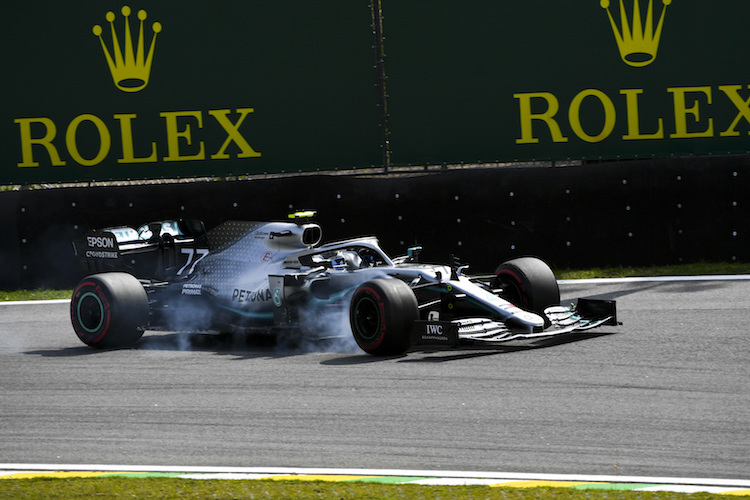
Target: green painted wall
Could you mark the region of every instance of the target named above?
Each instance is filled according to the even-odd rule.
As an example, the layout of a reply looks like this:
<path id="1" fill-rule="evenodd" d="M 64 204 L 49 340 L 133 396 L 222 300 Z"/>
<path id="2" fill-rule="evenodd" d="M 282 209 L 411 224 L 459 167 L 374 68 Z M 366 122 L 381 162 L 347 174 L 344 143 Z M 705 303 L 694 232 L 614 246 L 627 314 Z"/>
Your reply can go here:
<path id="1" fill-rule="evenodd" d="M 34 1 L 5 3 L 0 18 L 0 38 L 4 49 L 3 104 L 0 113 L 0 184 L 135 178 L 179 177 L 365 167 L 380 163 L 379 128 L 370 5 L 367 0 L 287 1 L 283 2 L 239 1 L 198 2 L 169 0 L 128 2 L 77 0 L 73 2 Z M 115 46 L 119 44 L 122 57 L 118 63 Z M 145 39 L 140 50 L 138 38 L 142 31 Z M 112 43 L 112 25 L 119 43 Z M 114 63 L 109 66 L 103 45 Z M 134 87 L 135 78 L 148 82 Z M 148 65 L 149 50 L 154 54 Z M 129 24 L 131 39 L 126 39 Z"/>
<path id="2" fill-rule="evenodd" d="M 0 18 L 0 39 L 4 45 L 3 104 L 0 110 L 0 184 L 139 178 L 215 176 L 361 168 L 382 164 L 380 111 L 370 0 L 344 0 L 268 2 L 227 0 L 216 2 L 143 0 L 139 3 L 85 0 L 66 2 L 45 1 L 7 3 Z M 686 156 L 750 152 L 750 56 L 745 39 L 750 3 L 727 0 L 588 0 L 576 2 L 539 2 L 382 0 L 391 157 L 393 165 Z"/>

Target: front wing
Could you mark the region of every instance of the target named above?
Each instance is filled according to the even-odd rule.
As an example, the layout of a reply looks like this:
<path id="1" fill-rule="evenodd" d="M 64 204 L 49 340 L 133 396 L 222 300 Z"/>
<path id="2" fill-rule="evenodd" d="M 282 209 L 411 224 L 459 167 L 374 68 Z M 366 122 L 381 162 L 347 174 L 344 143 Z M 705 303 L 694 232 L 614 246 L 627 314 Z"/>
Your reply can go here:
<path id="1" fill-rule="evenodd" d="M 411 333 L 411 346 L 458 346 L 468 344 L 494 344 L 519 339 L 540 338 L 585 331 L 605 325 L 619 325 L 616 314 L 616 301 L 589 299 L 579 299 L 577 305 L 569 307 L 553 306 L 545 309 L 546 327 L 539 331 L 521 333 L 513 330 L 501 322 L 485 318 L 464 318 L 451 321 L 416 321 Z"/>

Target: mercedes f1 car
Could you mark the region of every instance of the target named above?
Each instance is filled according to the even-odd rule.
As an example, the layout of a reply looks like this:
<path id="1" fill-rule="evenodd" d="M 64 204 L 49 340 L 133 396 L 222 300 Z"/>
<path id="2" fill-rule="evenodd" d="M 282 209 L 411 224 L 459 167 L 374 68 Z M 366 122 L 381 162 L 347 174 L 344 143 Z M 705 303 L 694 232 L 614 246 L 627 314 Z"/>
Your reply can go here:
<path id="1" fill-rule="evenodd" d="M 83 241 L 73 243 L 81 263 L 90 274 L 74 290 L 70 306 L 71 323 L 79 339 L 91 347 L 110 348 L 133 346 L 146 330 L 280 333 L 299 332 L 303 335 L 352 335 L 361 349 L 372 355 L 397 355 L 415 346 L 456 346 L 475 343 L 493 344 L 520 338 L 544 337 L 588 330 L 603 325 L 617 325 L 615 301 L 579 299 L 575 305 L 561 306 L 557 281 L 551 269 L 540 259 L 525 256 L 502 263 L 492 275 L 470 276 L 453 256 L 447 264 L 420 263 L 420 247 L 409 248 L 405 256 L 390 258 L 375 237 L 362 237 L 323 244 L 321 226 L 311 222 L 312 213 L 295 213 L 285 222 L 258 222 L 228 221 L 207 232 L 201 222 L 184 220 L 149 223 L 140 228 L 118 227 L 89 231 Z M 345 322 L 334 321 L 335 311 L 344 311 Z"/>

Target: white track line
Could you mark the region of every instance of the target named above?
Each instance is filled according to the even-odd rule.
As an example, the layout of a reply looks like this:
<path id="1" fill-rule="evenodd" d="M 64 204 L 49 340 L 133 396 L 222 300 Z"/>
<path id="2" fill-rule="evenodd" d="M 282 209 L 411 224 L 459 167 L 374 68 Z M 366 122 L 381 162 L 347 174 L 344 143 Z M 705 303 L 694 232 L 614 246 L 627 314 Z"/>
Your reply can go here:
<path id="1" fill-rule="evenodd" d="M 53 299 L 49 300 L 38 300 L 16 301 L 0 301 L 0 307 L 5 305 L 9 306 L 20 305 L 57 304 L 65 304 L 70 302 L 70 299 Z"/>
<path id="2" fill-rule="evenodd" d="M 668 276 L 646 277 L 601 278 L 581 279 L 565 279 L 557 280 L 559 284 L 595 284 L 645 282 L 679 282 L 702 281 L 743 281 L 750 280 L 750 275 L 702 275 L 700 276 Z"/>
<path id="3" fill-rule="evenodd" d="M 609 475 L 545 474 L 466 471 L 378 469 L 314 468 L 264 467 L 226 467 L 106 465 L 88 464 L 52 464 L 0 463 L 0 471 L 80 471 L 103 472 L 149 472 L 194 473 L 249 474 L 289 475 L 337 475 L 392 476 L 448 478 L 465 478 L 528 481 L 565 481 L 588 482 L 638 483 L 658 484 L 716 486 L 740 488 L 750 488 L 750 479 L 689 478 Z"/>

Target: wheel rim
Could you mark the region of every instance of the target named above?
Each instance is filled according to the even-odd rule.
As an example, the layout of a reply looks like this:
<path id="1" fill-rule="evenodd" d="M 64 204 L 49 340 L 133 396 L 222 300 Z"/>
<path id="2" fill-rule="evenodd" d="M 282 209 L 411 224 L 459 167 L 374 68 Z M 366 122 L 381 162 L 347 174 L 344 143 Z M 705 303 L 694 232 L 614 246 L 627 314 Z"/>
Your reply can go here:
<path id="1" fill-rule="evenodd" d="M 528 301 L 519 283 L 509 275 L 503 275 L 503 273 L 498 273 L 496 277 L 495 287 L 502 289 L 501 297 L 517 306 L 528 306 Z"/>
<path id="2" fill-rule="evenodd" d="M 368 297 L 359 300 L 355 306 L 354 315 L 354 323 L 357 334 L 363 341 L 370 341 L 376 338 L 380 332 L 380 317 L 378 307 L 375 301 Z"/>
<path id="3" fill-rule="evenodd" d="M 104 307 L 99 297 L 92 292 L 87 292 L 82 296 L 78 302 L 77 311 L 78 322 L 84 331 L 92 334 L 97 332 L 103 325 L 105 314 Z"/>

